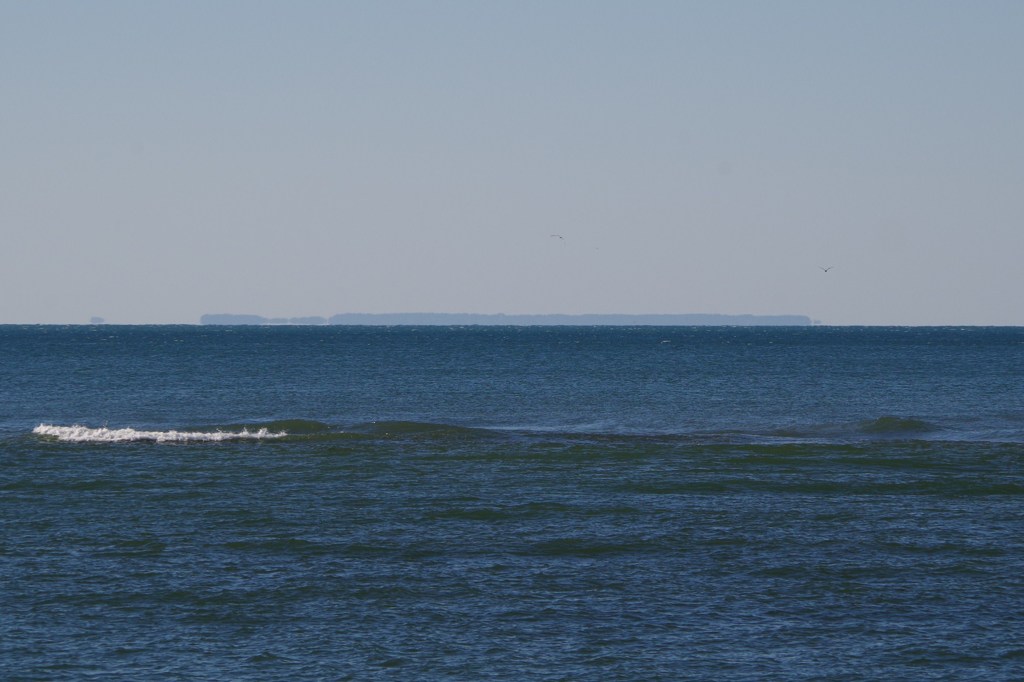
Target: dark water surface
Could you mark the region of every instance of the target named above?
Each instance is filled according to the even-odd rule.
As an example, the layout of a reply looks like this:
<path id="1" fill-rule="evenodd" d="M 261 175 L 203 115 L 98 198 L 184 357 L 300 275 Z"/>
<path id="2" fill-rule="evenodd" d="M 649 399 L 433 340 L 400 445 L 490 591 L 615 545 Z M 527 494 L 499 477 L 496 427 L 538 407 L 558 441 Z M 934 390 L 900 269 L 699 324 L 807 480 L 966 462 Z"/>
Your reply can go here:
<path id="1" fill-rule="evenodd" d="M 350 680 L 1024 679 L 1024 328 L 699 328 L 5 327 L 0 330 L 0 669 L 9 680 Z"/>

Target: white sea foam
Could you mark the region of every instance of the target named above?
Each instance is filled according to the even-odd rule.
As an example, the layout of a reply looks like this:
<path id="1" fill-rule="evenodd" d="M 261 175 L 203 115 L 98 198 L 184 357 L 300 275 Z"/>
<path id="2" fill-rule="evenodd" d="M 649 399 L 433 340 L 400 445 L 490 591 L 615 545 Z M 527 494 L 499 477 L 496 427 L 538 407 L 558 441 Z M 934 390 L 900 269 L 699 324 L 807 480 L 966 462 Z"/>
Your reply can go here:
<path id="1" fill-rule="evenodd" d="M 179 431 L 175 430 L 161 431 L 147 431 L 128 428 L 113 429 L 109 428 L 91 428 L 81 425 L 61 426 L 46 424 L 40 424 L 32 430 L 34 434 L 53 437 L 61 441 L 74 442 L 126 442 L 149 441 L 160 443 L 214 442 L 238 440 L 257 440 L 281 438 L 288 434 L 284 431 L 272 432 L 265 428 L 251 431 L 244 428 L 240 431 Z"/>

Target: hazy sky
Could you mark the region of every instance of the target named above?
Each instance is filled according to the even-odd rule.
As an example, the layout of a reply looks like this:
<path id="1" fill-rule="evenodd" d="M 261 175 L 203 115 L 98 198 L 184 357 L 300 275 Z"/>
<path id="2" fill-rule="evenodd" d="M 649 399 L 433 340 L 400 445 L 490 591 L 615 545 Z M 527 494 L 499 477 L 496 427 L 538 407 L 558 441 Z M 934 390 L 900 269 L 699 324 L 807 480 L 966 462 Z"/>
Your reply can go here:
<path id="1" fill-rule="evenodd" d="M 0 0 L 0 323 L 81 323 L 96 315 L 116 323 L 195 322 L 207 311 L 292 316 L 347 312 L 684 313 L 805 314 L 830 324 L 1024 324 L 1024 1 L 710 1 L 258 1 L 78 2 Z"/>

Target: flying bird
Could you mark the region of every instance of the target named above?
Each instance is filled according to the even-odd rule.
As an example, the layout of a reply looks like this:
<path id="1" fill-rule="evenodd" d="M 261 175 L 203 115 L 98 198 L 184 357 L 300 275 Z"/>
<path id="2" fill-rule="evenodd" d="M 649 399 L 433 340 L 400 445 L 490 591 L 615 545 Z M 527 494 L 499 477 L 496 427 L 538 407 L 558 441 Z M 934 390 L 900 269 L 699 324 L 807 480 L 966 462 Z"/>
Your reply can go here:
<path id="1" fill-rule="evenodd" d="M 564 236 L 563 236 L 559 234 L 551 234 L 550 237 L 555 238 L 557 238 L 561 240 L 564 240 Z"/>
<path id="2" fill-rule="evenodd" d="M 827 267 L 821 266 L 818 267 L 827 273 L 828 272 L 832 269 L 833 269 L 834 266 L 829 266 Z"/>

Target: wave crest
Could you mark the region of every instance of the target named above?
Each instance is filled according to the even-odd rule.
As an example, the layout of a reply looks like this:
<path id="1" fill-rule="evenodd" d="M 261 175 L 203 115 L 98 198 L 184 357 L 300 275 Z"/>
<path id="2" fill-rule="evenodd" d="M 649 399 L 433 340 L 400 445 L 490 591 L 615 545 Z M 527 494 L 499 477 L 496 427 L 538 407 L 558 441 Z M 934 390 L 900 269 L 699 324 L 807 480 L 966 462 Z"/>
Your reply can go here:
<path id="1" fill-rule="evenodd" d="M 864 422 L 859 425 L 862 431 L 869 434 L 894 434 L 919 432 L 923 433 L 935 430 L 934 426 L 926 421 L 914 418 L 893 416 L 882 416 L 870 421 Z"/>
<path id="2" fill-rule="evenodd" d="M 352 431 L 374 436 L 387 437 L 411 437 L 415 438 L 466 437 L 481 436 L 490 434 L 491 430 L 482 428 L 470 427 L 447 423 L 420 422 L 414 421 L 375 421 L 353 427 Z"/>
<path id="3" fill-rule="evenodd" d="M 180 431 L 176 430 L 160 431 L 148 431 L 129 428 L 112 429 L 107 427 L 93 428 L 81 425 L 64 426 L 45 424 L 40 424 L 33 429 L 34 434 L 66 442 L 134 442 L 147 441 L 159 443 L 180 443 L 213 442 L 244 440 L 260 440 L 282 438 L 288 435 L 285 431 L 270 431 L 267 427 L 250 431 L 247 427 L 237 431 Z"/>

